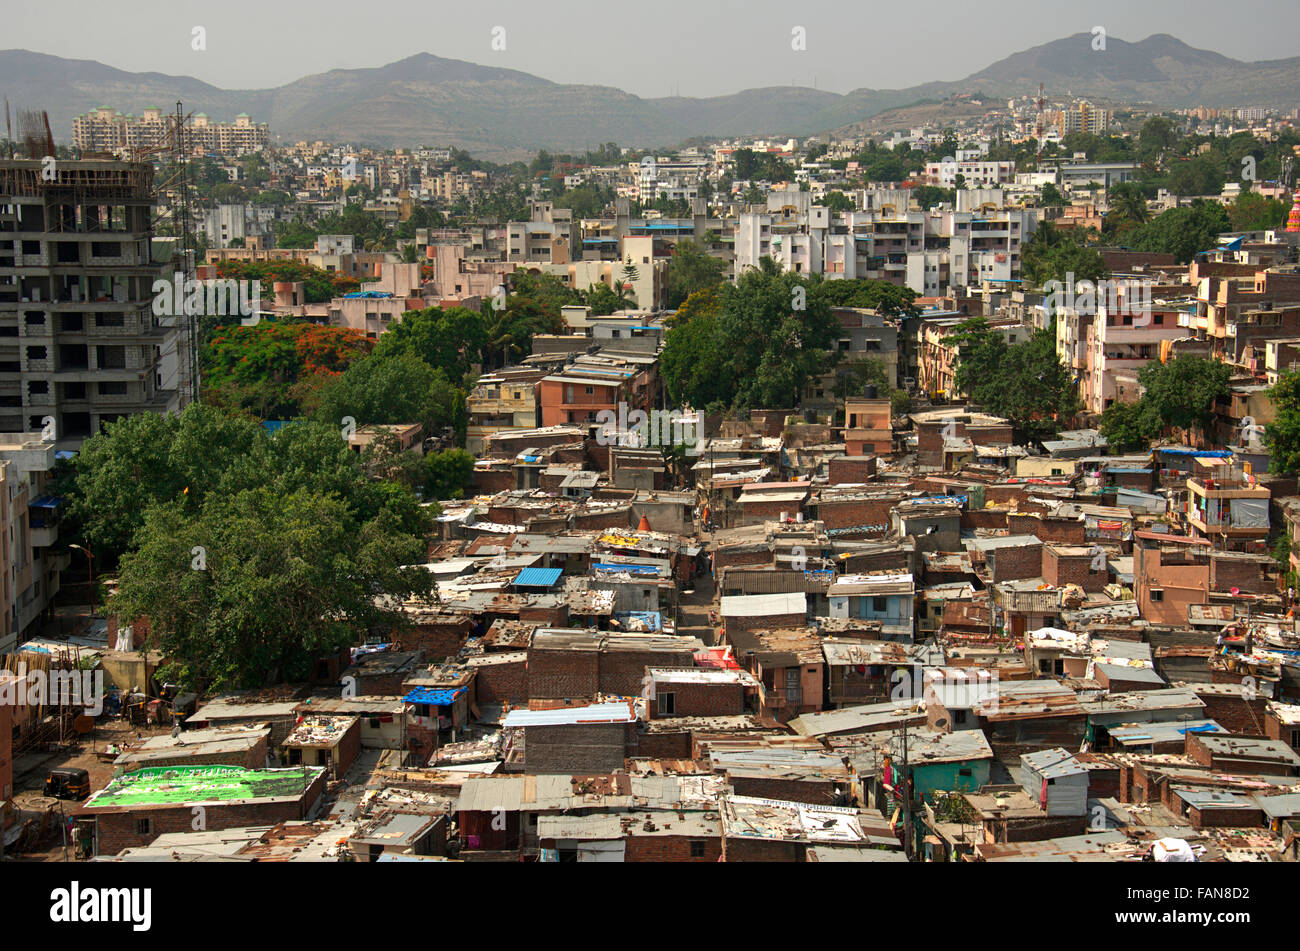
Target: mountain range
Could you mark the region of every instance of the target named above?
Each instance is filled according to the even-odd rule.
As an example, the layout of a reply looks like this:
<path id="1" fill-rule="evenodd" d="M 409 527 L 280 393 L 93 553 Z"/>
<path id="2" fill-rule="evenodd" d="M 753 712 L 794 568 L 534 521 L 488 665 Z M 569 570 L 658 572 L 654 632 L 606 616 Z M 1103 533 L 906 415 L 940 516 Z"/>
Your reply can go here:
<path id="1" fill-rule="evenodd" d="M 889 109 L 976 91 L 998 99 L 1034 93 L 1042 82 L 1049 97 L 1081 96 L 1171 108 L 1193 106 L 1288 105 L 1300 100 L 1300 57 L 1248 63 L 1192 47 L 1165 33 L 1132 43 L 1111 36 L 1103 52 L 1092 49 L 1092 34 L 1082 33 L 1013 54 L 957 82 L 932 82 L 891 90 L 861 88 L 842 94 L 796 86 L 774 86 L 707 98 L 642 98 L 609 86 L 560 84 L 520 71 L 485 66 L 423 53 L 377 68 L 330 70 L 266 90 L 225 90 L 191 77 L 128 72 L 89 60 L 72 60 L 25 50 L 0 50 L 0 92 L 15 109 L 47 109 L 57 141 L 70 141 L 72 118 L 104 104 L 135 115 L 150 105 L 170 111 L 179 98 L 187 111 L 203 112 L 214 120 L 229 120 L 242 111 L 270 124 L 272 134 L 284 141 L 320 139 L 372 146 L 455 145 L 487 158 L 516 157 L 540 148 L 573 152 L 613 140 L 625 146 L 667 146 L 697 136 L 810 135 L 848 127 Z"/>

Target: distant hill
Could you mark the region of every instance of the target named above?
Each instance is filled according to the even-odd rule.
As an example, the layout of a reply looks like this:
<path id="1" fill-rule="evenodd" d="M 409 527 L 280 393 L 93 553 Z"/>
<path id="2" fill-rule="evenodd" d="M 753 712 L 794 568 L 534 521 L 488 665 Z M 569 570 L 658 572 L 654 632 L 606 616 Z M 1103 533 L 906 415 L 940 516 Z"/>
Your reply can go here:
<path id="1" fill-rule="evenodd" d="M 1091 34 L 1082 33 L 1009 56 L 960 82 L 928 83 L 895 90 L 858 89 L 844 95 L 802 87 L 768 87 L 708 98 L 642 98 L 611 87 L 555 83 L 527 73 L 421 54 L 377 68 L 331 70 L 267 90 L 224 90 L 190 77 L 125 72 L 93 61 L 73 60 L 22 50 L 0 51 L 0 90 L 13 108 L 47 109 L 58 141 L 69 141 L 73 116 L 105 104 L 133 114 L 153 105 L 169 111 L 180 98 L 187 111 L 203 112 L 216 120 L 229 120 L 242 111 L 271 124 L 272 133 L 286 140 L 322 139 L 380 146 L 427 144 L 456 145 L 488 158 L 543 149 L 577 151 L 612 140 L 625 145 L 670 145 L 695 136 L 808 135 L 849 126 L 887 110 L 975 90 L 999 98 L 1034 92 L 1041 81 L 1051 96 L 1072 95 L 1151 103 L 1164 107 L 1290 104 L 1300 100 L 1300 57 L 1248 64 L 1190 46 L 1164 33 L 1133 43 L 1108 36 L 1106 51 L 1093 51 Z"/>

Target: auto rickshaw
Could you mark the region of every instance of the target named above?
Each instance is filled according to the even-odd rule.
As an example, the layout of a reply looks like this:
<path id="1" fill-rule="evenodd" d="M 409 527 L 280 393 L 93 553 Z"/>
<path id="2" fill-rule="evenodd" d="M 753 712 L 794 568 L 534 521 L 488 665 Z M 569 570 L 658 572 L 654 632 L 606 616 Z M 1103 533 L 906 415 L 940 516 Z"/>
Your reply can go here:
<path id="1" fill-rule="evenodd" d="M 44 794 L 48 797 L 60 799 L 69 799 L 80 800 L 88 796 L 90 791 L 90 780 L 87 769 L 66 767 L 51 770 L 45 782 Z"/>

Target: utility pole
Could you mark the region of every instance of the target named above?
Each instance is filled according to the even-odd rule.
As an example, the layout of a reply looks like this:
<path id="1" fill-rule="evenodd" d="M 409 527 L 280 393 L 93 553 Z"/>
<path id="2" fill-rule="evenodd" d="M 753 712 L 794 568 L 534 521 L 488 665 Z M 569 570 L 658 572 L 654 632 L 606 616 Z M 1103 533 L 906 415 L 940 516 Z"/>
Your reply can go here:
<path id="1" fill-rule="evenodd" d="M 906 718 L 902 722 L 903 778 L 902 785 L 904 797 L 904 820 L 905 824 L 904 847 L 905 854 L 910 862 L 913 856 L 912 840 L 913 836 L 912 823 L 912 792 L 910 775 L 908 763 L 908 727 Z"/>

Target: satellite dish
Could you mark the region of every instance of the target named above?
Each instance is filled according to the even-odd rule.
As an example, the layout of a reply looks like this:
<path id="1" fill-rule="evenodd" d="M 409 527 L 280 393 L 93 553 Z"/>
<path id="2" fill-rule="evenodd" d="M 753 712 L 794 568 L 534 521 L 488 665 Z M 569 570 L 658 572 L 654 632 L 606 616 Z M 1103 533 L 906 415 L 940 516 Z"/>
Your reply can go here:
<path id="1" fill-rule="evenodd" d="M 944 718 L 941 718 L 934 722 L 934 727 L 941 729 L 948 725 L 948 721 Z"/>

